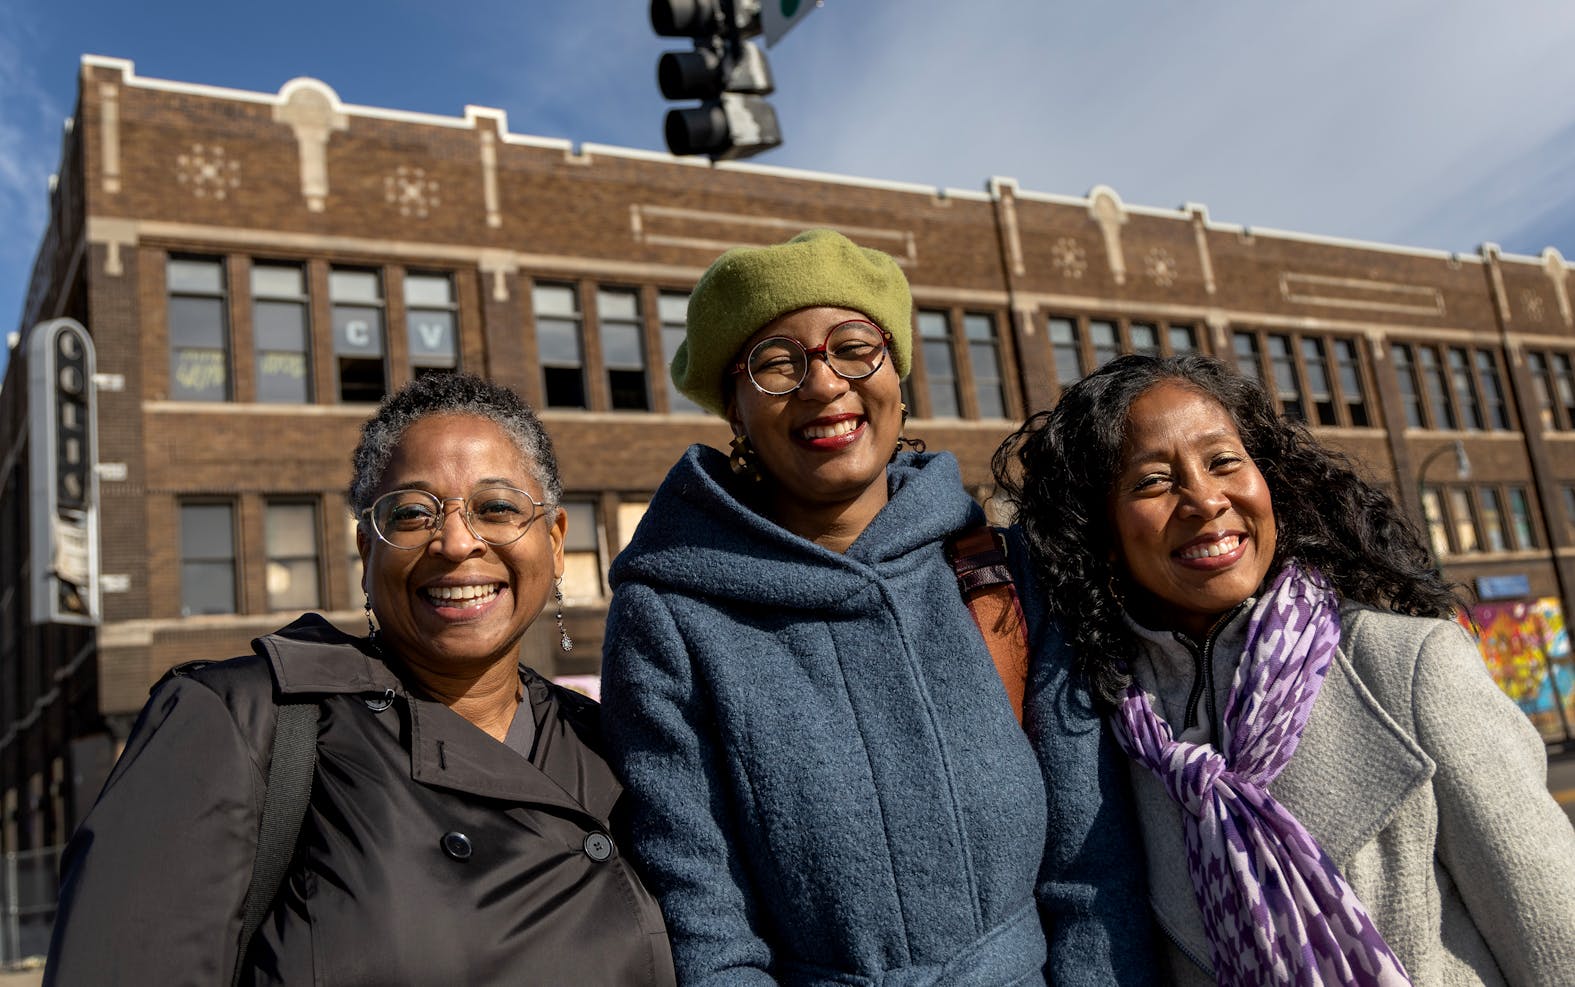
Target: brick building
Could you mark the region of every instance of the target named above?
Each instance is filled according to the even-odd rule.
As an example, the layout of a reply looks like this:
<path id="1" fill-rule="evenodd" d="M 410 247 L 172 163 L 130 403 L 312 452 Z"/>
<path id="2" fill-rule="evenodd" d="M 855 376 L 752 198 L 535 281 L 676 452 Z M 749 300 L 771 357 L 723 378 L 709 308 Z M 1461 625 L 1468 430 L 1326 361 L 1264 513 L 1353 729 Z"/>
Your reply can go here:
<path id="1" fill-rule="evenodd" d="M 139 78 L 129 61 L 86 56 L 19 335 L 42 320 L 71 316 L 89 329 L 97 349 L 102 619 L 94 635 L 26 622 L 26 498 L 25 361 L 16 347 L 0 399 L 0 764 L 5 850 L 61 843 L 85 807 L 152 682 L 175 662 L 232 655 L 303 609 L 320 609 L 351 630 L 363 626 L 353 530 L 342 493 L 357 429 L 378 398 L 413 375 L 461 366 L 512 385 L 540 410 L 559 448 L 570 518 L 568 621 L 578 647 L 565 658 L 542 620 L 525 642 L 526 659 L 555 674 L 596 672 L 606 596 L 605 572 L 668 467 L 689 442 L 726 443 L 726 426 L 699 414 L 671 389 L 663 368 L 681 334 L 686 292 L 718 251 L 826 224 L 895 256 L 913 284 L 917 316 L 909 433 L 960 456 L 967 484 L 987 499 L 989 453 L 1026 413 L 1052 405 L 1062 385 L 1121 351 L 1213 352 L 1268 381 L 1282 407 L 1349 452 L 1427 522 L 1437 552 L 1455 580 L 1506 577 L 1529 597 L 1569 598 L 1575 579 L 1575 327 L 1566 262 L 1551 248 L 1538 258 L 1506 256 L 1489 244 L 1472 257 L 1213 223 L 1203 207 L 1135 208 L 1102 186 L 1083 198 L 1035 193 L 996 178 L 981 192 L 946 190 L 746 165 L 724 165 L 511 134 L 501 111 L 472 107 L 451 118 L 344 105 L 324 82 L 298 78 L 269 94 Z M 1468 479 L 1436 457 L 1460 441 L 1471 459 Z"/>

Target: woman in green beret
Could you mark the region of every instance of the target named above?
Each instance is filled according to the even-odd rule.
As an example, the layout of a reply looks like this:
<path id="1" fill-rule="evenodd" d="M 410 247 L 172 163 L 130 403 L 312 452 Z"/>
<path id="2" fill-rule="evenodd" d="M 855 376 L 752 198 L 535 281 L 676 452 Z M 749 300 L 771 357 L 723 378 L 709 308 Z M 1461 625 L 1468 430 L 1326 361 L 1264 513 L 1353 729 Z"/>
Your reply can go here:
<path id="1" fill-rule="evenodd" d="M 906 280 L 893 259 L 828 230 L 810 230 L 779 246 L 729 250 L 710 267 L 690 298 L 686 337 L 671 366 L 677 389 L 729 422 L 735 435 L 731 456 L 697 444 L 672 468 L 625 552 L 615 560 L 602 685 L 610 758 L 632 797 L 634 852 L 667 916 L 681 984 L 989 985 L 1142 983 L 1147 926 L 1125 927 L 1143 894 L 1131 814 L 1108 736 L 1083 704 L 1034 701 L 1036 696 L 1078 697 L 1057 629 L 1040 617 L 1031 588 L 1022 593 L 1034 657 L 1028 719 L 1021 725 L 945 553 L 949 541 L 984 524 L 950 453 L 899 452 L 905 413 L 899 384 L 910 366 L 912 301 Z"/>

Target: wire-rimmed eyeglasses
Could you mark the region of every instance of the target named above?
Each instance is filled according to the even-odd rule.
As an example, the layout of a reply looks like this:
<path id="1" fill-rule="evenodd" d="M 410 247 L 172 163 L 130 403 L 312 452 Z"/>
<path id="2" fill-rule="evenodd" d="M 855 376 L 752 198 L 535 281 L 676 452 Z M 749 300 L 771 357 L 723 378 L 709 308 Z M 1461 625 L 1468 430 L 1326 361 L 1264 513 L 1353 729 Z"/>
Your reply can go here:
<path id="1" fill-rule="evenodd" d="M 891 339 L 889 333 L 872 323 L 861 320 L 849 320 L 831 327 L 822 345 L 809 349 L 796 339 L 785 336 L 767 337 L 754 345 L 744 360 L 732 366 L 732 374 L 745 373 L 759 392 L 775 396 L 786 395 L 798 389 L 806 378 L 811 358 L 822 357 L 834 373 L 846 380 L 861 380 L 874 374 L 883 364 Z"/>
<path id="2" fill-rule="evenodd" d="M 446 504 L 457 501 L 463 522 L 473 536 L 489 545 L 500 547 L 511 544 L 523 536 L 535 519 L 545 513 L 547 507 L 524 491 L 511 486 L 499 485 L 476 489 L 467 497 L 442 498 L 422 489 L 402 489 L 383 494 L 360 514 L 369 520 L 375 533 L 384 543 L 401 550 L 419 550 L 437 537 L 450 513 Z"/>

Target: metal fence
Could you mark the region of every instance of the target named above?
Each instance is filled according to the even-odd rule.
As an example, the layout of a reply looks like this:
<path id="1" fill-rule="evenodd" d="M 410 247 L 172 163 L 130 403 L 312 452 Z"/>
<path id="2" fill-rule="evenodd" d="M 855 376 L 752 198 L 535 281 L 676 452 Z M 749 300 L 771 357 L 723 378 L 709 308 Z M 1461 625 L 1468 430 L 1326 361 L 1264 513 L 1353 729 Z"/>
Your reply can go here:
<path id="1" fill-rule="evenodd" d="M 58 894 L 58 868 L 62 847 L 55 847 L 5 853 L 0 861 L 0 969 L 29 957 L 46 955 L 56 909 Z"/>

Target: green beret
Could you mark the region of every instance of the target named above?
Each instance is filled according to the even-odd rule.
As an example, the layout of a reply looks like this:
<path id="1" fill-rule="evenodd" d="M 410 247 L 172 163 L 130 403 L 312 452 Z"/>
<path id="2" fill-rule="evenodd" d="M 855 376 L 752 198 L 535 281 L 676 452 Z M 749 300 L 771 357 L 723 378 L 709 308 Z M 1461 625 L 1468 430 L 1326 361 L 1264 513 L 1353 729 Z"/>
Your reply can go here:
<path id="1" fill-rule="evenodd" d="M 764 326 L 780 316 L 808 307 L 827 306 L 859 311 L 891 335 L 890 351 L 899 377 L 907 377 L 911 364 L 912 296 L 906 278 L 894 260 L 884 252 L 859 246 L 830 228 L 804 231 L 784 244 L 734 248 L 721 255 L 701 277 L 688 301 L 686 335 L 671 363 L 670 374 L 677 389 L 705 409 L 724 416 L 730 386 L 729 371 L 744 343 Z"/>

